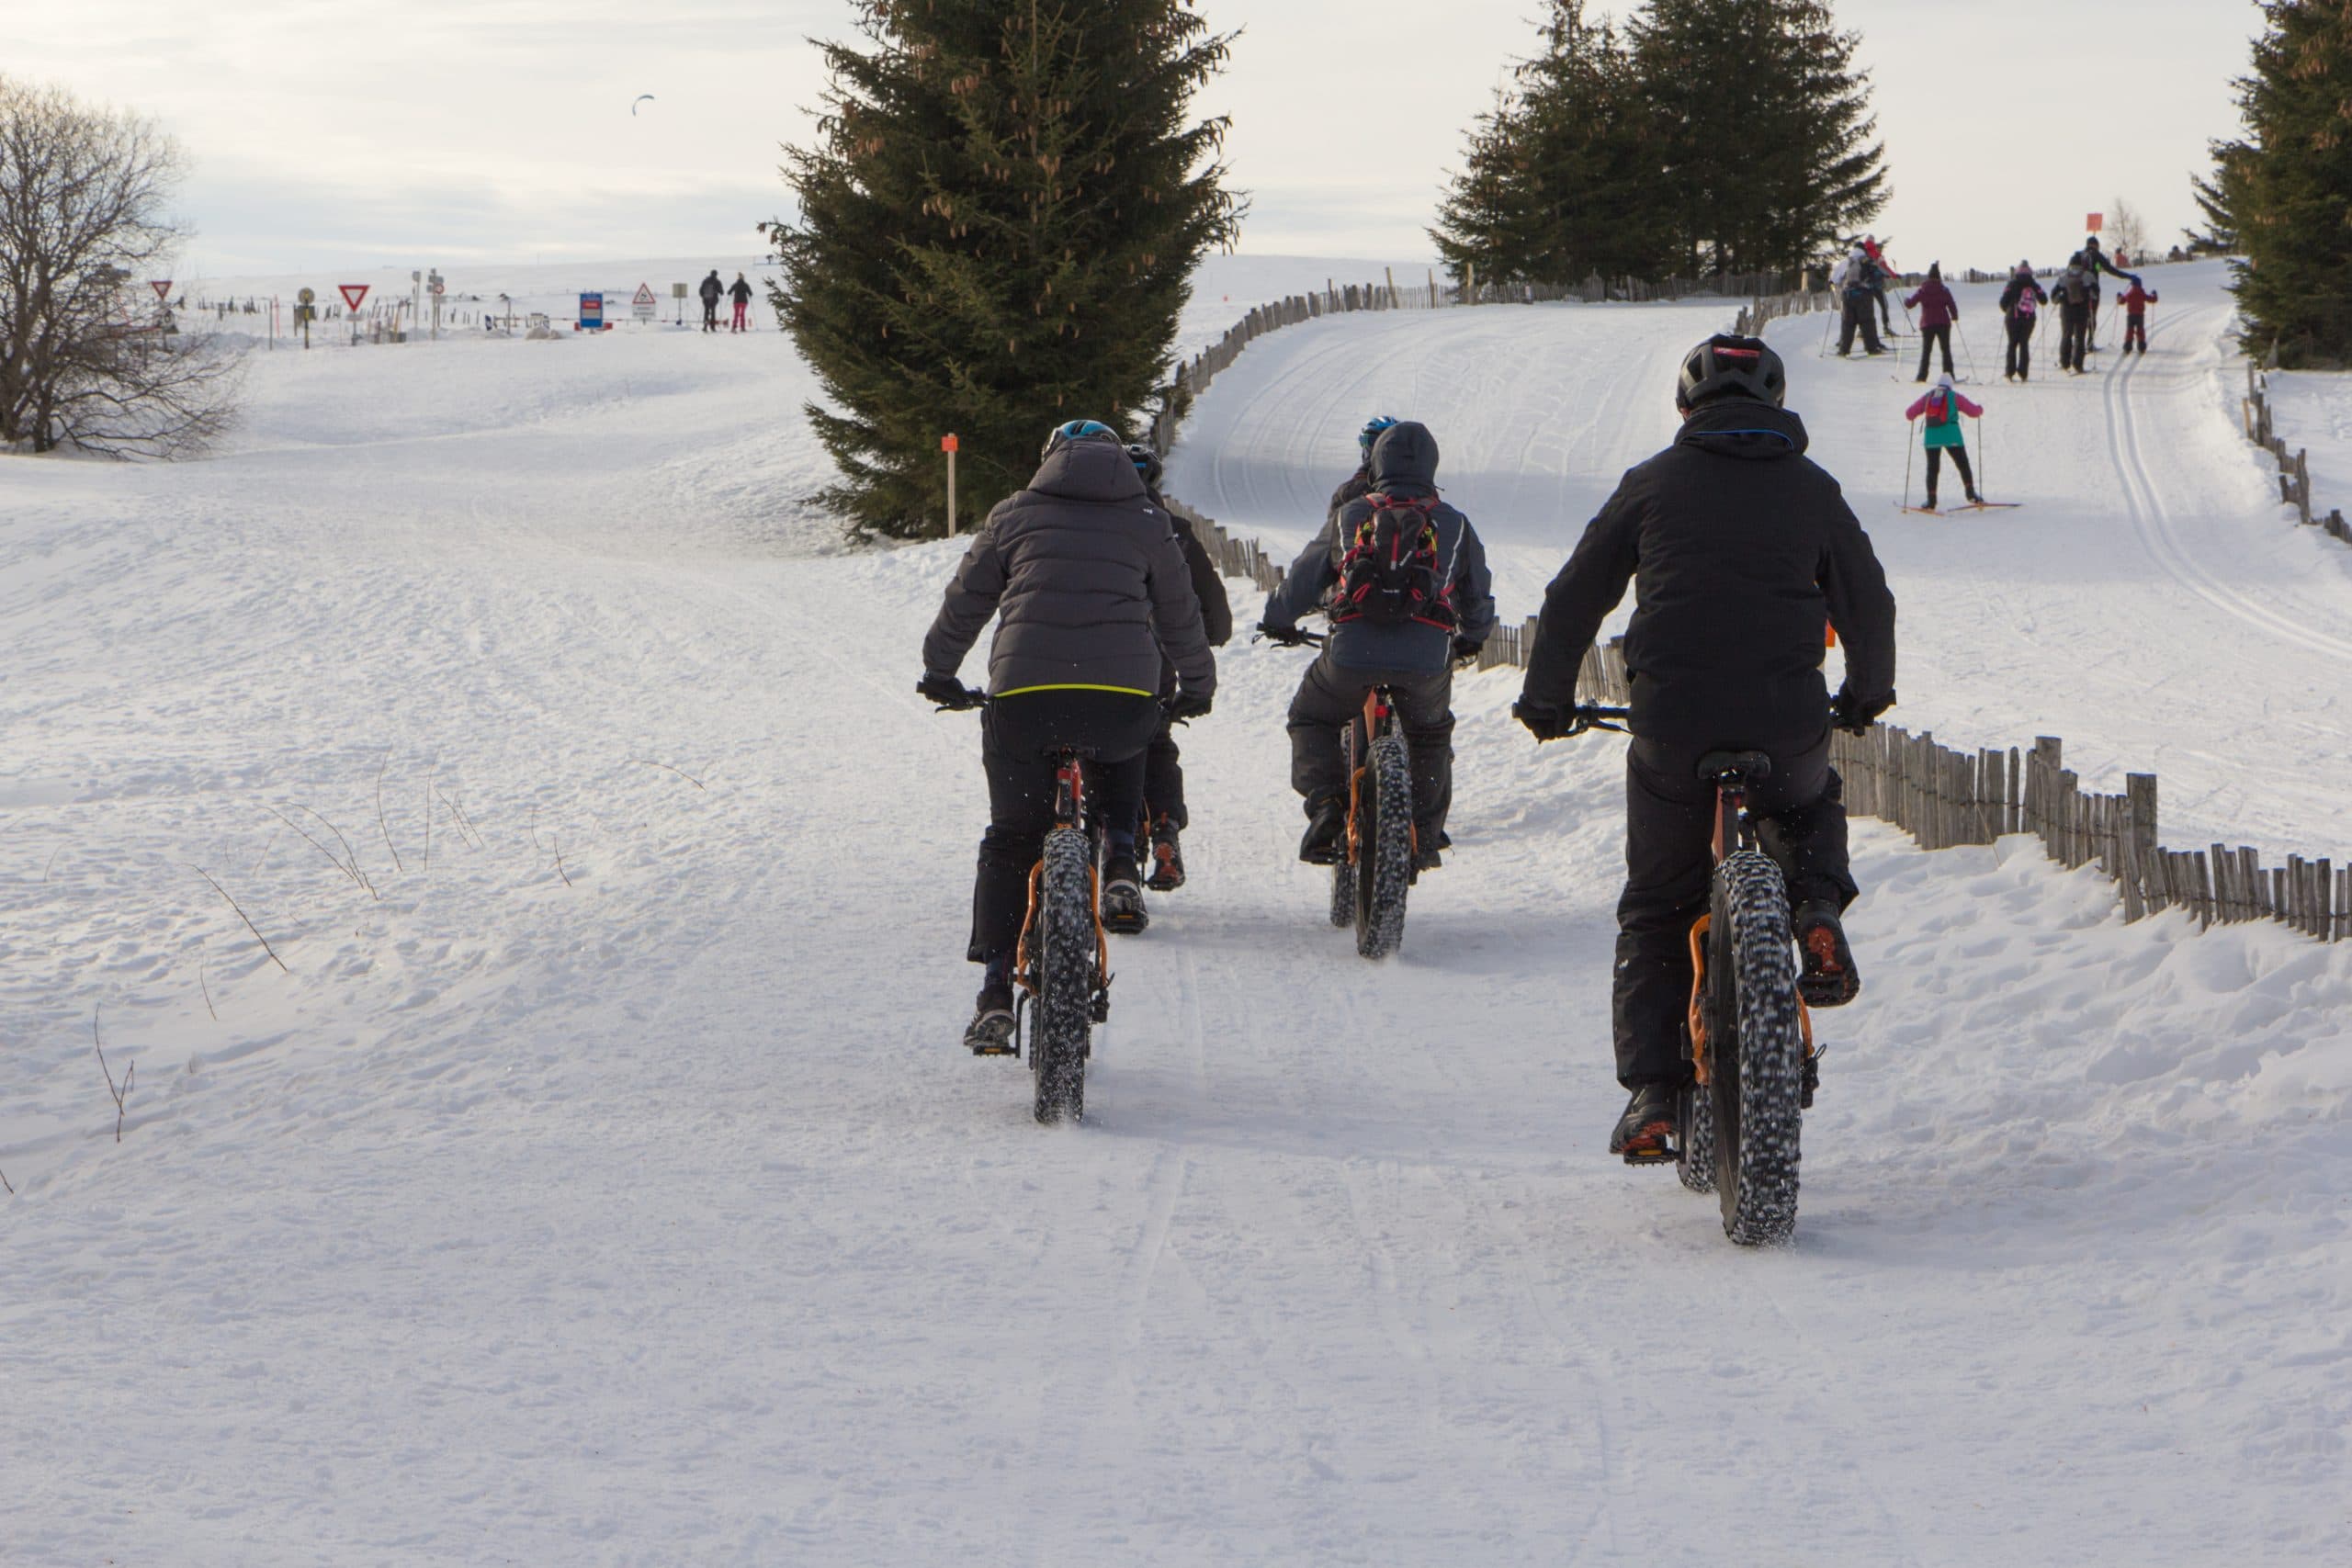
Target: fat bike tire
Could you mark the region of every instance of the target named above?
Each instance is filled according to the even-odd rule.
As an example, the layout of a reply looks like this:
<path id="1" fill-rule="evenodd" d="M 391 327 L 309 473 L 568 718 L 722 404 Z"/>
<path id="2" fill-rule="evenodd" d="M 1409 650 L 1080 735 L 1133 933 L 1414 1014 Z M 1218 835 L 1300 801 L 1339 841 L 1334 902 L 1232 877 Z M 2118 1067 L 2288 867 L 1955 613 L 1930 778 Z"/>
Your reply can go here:
<path id="1" fill-rule="evenodd" d="M 1340 930 L 1349 930 L 1356 923 L 1356 868 L 1343 858 L 1332 866 L 1331 896 L 1329 913 L 1332 926 Z"/>
<path id="2" fill-rule="evenodd" d="M 1710 1090 L 1693 1084 L 1683 1090 L 1679 1100 L 1680 1141 L 1677 1162 L 1677 1176 L 1684 1189 L 1697 1193 L 1711 1193 L 1716 1190 L 1716 1178 L 1713 1108 Z"/>
<path id="3" fill-rule="evenodd" d="M 1402 944 L 1408 893 L 1412 876 L 1413 805 L 1408 751 L 1401 736 L 1387 734 L 1374 741 L 1363 795 L 1371 808 L 1360 828 L 1361 862 L 1357 867 L 1357 950 L 1363 957 L 1377 960 L 1392 955 Z"/>
<path id="4" fill-rule="evenodd" d="M 1036 1122 L 1046 1124 L 1083 1119 L 1085 1058 L 1091 1040 L 1092 1000 L 1098 955 L 1091 843 L 1087 836 L 1072 829 L 1057 829 L 1046 837 L 1039 913 L 1040 939 L 1035 1023 L 1030 1045 Z"/>
<path id="5" fill-rule="evenodd" d="M 1744 849 L 1726 857 L 1714 873 L 1712 888 L 1707 992 L 1714 1176 L 1724 1231 L 1734 1243 L 1745 1246 L 1782 1245 L 1793 1239 L 1798 1202 L 1802 1081 L 1804 1057 L 1794 954 L 1784 882 L 1776 864 L 1761 853 Z"/>

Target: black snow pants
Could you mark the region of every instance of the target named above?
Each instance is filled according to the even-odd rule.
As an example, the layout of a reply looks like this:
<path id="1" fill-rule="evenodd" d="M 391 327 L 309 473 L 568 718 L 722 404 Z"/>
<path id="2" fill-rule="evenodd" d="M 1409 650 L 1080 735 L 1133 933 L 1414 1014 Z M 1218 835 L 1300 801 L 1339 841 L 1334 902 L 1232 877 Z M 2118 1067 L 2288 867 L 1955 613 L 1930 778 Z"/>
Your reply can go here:
<path id="1" fill-rule="evenodd" d="M 1926 463 L 1927 503 L 1931 506 L 1936 504 L 1939 461 L 1944 456 L 1950 456 L 1961 478 L 1966 492 L 1973 498 L 1974 494 L 1974 487 L 1970 462 L 1964 446 L 1955 446 L 1948 448 L 1928 447 Z"/>
<path id="2" fill-rule="evenodd" d="M 1849 354 L 1857 333 L 1860 333 L 1866 352 L 1875 355 L 1883 351 L 1879 335 L 1877 320 L 1871 303 L 1872 297 L 1866 292 L 1849 292 L 1846 296 L 1839 331 L 1838 353 L 1842 357 Z"/>
<path id="3" fill-rule="evenodd" d="M 1311 816 L 1323 800 L 1344 795 L 1349 784 L 1341 732 L 1362 707 L 1371 687 L 1385 681 L 1392 689 L 1410 754 L 1417 829 L 1424 844 L 1434 845 L 1450 810 L 1453 717 L 1450 708 L 1452 668 L 1433 673 L 1403 673 L 1361 671 L 1334 665 L 1327 653 L 1310 665 L 1291 704 L 1287 726 L 1293 747 L 1293 784 Z"/>
<path id="4" fill-rule="evenodd" d="M 1045 834 L 1052 828 L 1058 747 L 1076 744 L 1090 752 L 1087 782 L 1094 817 L 1104 824 L 1133 824 L 1141 807 L 1145 753 L 1162 712 L 1156 699 L 1143 694 L 1091 691 L 1046 691 L 992 701 L 983 715 L 983 758 L 991 817 L 979 846 L 968 960 L 977 963 L 1013 952 L 1026 916 L 1030 874 L 1042 856 Z"/>
<path id="5" fill-rule="evenodd" d="M 2061 369 L 2086 370 L 2086 349 L 2090 310 L 2088 306 L 2071 305 L 2062 306 L 2060 360 Z"/>
<path id="6" fill-rule="evenodd" d="M 1145 815 L 1155 820 L 1165 817 L 1180 832 L 1189 827 L 1180 750 L 1174 737 L 1172 721 L 1167 717 L 1164 712 L 1145 753 L 1143 792 L 1137 821 L 1139 832 Z M 1179 681 L 1172 667 L 1163 667 L 1160 699 L 1164 705 L 1176 695 Z"/>
<path id="7" fill-rule="evenodd" d="M 2032 343 L 2036 323 L 2036 318 L 2011 316 L 2007 324 L 2007 342 L 2005 377 L 2013 376 L 2020 379 L 2029 379 Z"/>
<path id="8" fill-rule="evenodd" d="M 2146 319 L 2144 313 L 2135 313 L 2126 312 L 2126 333 L 2122 346 L 2123 352 L 2130 353 L 2135 349 L 2143 355 L 2146 351 Z"/>
<path id="9" fill-rule="evenodd" d="M 703 300 L 704 312 L 702 329 L 705 333 L 715 333 L 718 330 L 718 296 L 713 295 L 705 297 Z"/>
<path id="10" fill-rule="evenodd" d="M 1938 326 L 1925 327 L 1921 331 L 1922 341 L 1921 358 L 1916 380 L 1923 383 L 1928 378 L 1932 351 L 1940 344 L 1943 370 L 1946 375 L 1956 375 L 1951 348 L 1952 327 L 1949 322 Z"/>
<path id="11" fill-rule="evenodd" d="M 1636 738 L 1629 746 L 1627 767 L 1627 879 L 1619 905 L 1612 1007 L 1617 1076 L 1627 1089 L 1647 1082 L 1681 1083 L 1689 1077 L 1683 1041 L 1693 976 L 1689 946 L 1690 928 L 1707 908 L 1712 877 L 1713 785 L 1696 774 L 1698 758 L 1717 747 L 1673 744 Z M 1825 899 L 1843 909 L 1858 893 L 1849 864 L 1847 828 L 1840 779 L 1829 765 L 1826 732 L 1808 744 L 1759 747 L 1772 757 L 1772 775 L 1750 793 L 1762 846 L 1781 869 L 1792 907 Z"/>

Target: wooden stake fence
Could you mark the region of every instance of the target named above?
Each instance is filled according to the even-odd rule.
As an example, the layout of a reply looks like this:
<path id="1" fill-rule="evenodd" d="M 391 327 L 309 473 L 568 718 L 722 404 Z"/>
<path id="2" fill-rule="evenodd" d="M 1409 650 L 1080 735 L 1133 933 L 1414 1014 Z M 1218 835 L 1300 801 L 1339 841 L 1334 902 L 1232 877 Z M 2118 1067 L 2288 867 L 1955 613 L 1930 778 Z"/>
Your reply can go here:
<path id="1" fill-rule="evenodd" d="M 2242 423 L 2246 438 L 2271 454 L 2278 466 L 2281 504 L 2295 506 L 2302 525 L 2316 525 L 2342 542 L 2352 543 L 2352 531 L 2340 510 L 2332 510 L 2323 517 L 2315 517 L 2306 449 L 2298 448 L 2290 458 L 2284 439 L 2277 434 L 2267 393 L 2267 376 L 2250 357 L 2246 365 L 2248 393 L 2242 402 Z"/>

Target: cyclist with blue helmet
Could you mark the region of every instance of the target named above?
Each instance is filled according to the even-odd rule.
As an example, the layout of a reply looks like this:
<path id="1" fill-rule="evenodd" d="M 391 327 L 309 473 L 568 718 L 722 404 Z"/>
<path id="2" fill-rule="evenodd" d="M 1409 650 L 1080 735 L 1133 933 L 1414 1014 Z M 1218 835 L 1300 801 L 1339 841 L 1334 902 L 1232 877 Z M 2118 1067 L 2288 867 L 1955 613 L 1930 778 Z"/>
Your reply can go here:
<path id="1" fill-rule="evenodd" d="M 1208 713 L 1216 671 L 1182 549 L 1168 513 L 1151 501 L 1115 430 L 1091 419 L 1056 426 L 1030 484 L 998 504 L 967 549 L 924 643 L 919 692 L 947 707 L 967 705 L 957 670 L 993 617 L 982 753 L 991 816 L 978 852 L 968 960 L 985 965 L 985 979 L 965 1043 L 978 1052 L 1001 1053 L 1013 1035 L 1012 965 L 1028 904 L 1028 881 L 1052 822 L 1057 750 L 1078 745 L 1093 756 L 1105 837 L 1102 905 L 1106 928 L 1140 931 L 1145 916 L 1133 829 L 1141 803 L 1144 756 L 1163 715 L 1159 695 L 1163 660 L 1177 671 L 1176 717 Z"/>
<path id="2" fill-rule="evenodd" d="M 1399 423 L 1395 416 L 1377 414 L 1367 420 L 1357 434 L 1361 457 L 1356 470 L 1335 490 L 1327 511 L 1327 520 L 1335 519 L 1346 506 L 1373 491 L 1372 457 L 1373 447 L 1381 434 Z"/>

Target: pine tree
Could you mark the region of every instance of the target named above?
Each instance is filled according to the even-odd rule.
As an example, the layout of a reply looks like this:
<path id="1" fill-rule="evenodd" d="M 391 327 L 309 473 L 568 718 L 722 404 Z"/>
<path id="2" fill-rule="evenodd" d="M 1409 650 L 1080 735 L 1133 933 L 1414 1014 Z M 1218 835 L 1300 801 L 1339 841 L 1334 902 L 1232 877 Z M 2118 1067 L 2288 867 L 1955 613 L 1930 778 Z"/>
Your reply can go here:
<path id="1" fill-rule="evenodd" d="M 2234 289 L 2250 348 L 2276 347 L 2281 365 L 2334 367 L 2352 360 L 2352 0 L 2262 0 L 2267 28 L 2254 44 L 2252 73 L 2237 83 L 2246 139 L 2214 144 L 2214 175 L 2198 182 L 2198 197 L 2215 238 L 2234 245 L 2245 258 L 2233 264 Z"/>
<path id="2" fill-rule="evenodd" d="M 1660 270 L 1667 235 L 1651 201 L 1655 159 L 1651 118 L 1613 26 L 1585 21 L 1582 0 L 1553 0 L 1539 54 L 1517 67 L 1516 87 L 1474 127 L 1464 171 L 1453 180 L 1431 236 L 1455 276 L 1473 263 L 1484 280 L 1575 283 L 1589 276 L 1649 275 Z"/>
<path id="3" fill-rule="evenodd" d="M 1889 194 L 1869 100 L 1868 75 L 1852 63 L 1860 35 L 1838 31 L 1826 0 L 1652 0 L 1647 11 L 1628 21 L 1629 40 L 1643 91 L 1662 121 L 1661 173 L 1657 200 L 1675 226 L 1681 265 L 1690 270 L 1757 271 L 1802 265 L 1882 210 Z"/>
<path id="4" fill-rule="evenodd" d="M 940 435 L 959 435 L 959 506 L 975 515 L 1029 479 L 1044 434 L 1057 421 L 1085 416 L 1132 428 L 1157 390 L 1198 259 L 1236 234 L 1242 205 L 1222 187 L 1224 119 L 1190 119 L 1192 94 L 1226 62 L 1231 36 L 1212 34 L 1187 0 L 1098 0 L 1082 9 L 1021 0 L 859 0 L 859 28 L 868 47 L 824 45 L 831 83 L 814 146 L 790 150 L 785 175 L 801 208 L 798 221 L 770 226 L 783 265 L 773 303 L 836 408 L 806 411 L 842 477 L 817 499 L 858 529 L 907 537 L 940 532 L 945 513 Z"/>

